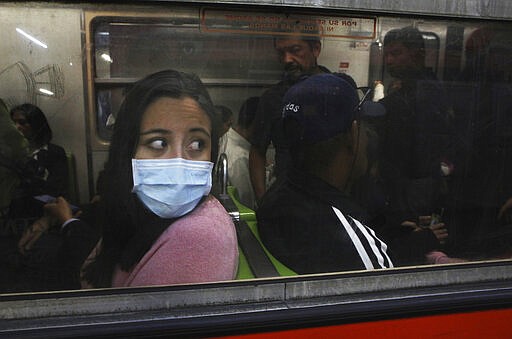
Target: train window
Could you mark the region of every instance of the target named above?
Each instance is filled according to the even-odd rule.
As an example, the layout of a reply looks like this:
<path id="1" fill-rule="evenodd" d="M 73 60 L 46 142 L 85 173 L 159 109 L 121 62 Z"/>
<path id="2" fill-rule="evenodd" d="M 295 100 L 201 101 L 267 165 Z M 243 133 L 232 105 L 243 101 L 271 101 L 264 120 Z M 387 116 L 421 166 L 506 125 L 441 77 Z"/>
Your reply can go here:
<path id="1" fill-rule="evenodd" d="M 487 81 L 506 64 L 507 47 L 501 41 L 491 48 L 490 35 L 502 36 L 504 27 L 489 28 L 484 24 L 425 19 L 355 16 L 342 17 L 321 13 L 291 13 L 248 12 L 207 7 L 192 11 L 184 11 L 169 17 L 138 15 L 113 16 L 91 15 L 89 30 L 94 39 L 95 89 L 99 136 L 108 140 L 117 109 L 128 87 L 136 80 L 152 72 L 168 68 L 174 68 L 199 75 L 216 103 L 230 107 L 236 114 L 244 98 L 262 95 L 285 77 L 287 68 L 278 62 L 300 63 L 300 58 L 285 60 L 293 51 L 279 45 L 279 40 L 298 37 L 318 41 L 321 47 L 316 57 L 321 70 L 348 75 L 359 89 L 360 98 L 370 89 L 368 98 L 377 112 L 385 111 L 384 116 L 368 118 L 371 128 L 369 170 L 352 182 L 349 194 L 366 211 L 361 217 L 388 243 L 390 256 L 397 266 L 439 263 L 459 263 L 480 259 L 500 258 L 509 254 L 507 221 L 498 219 L 499 211 L 512 191 L 500 188 L 500 194 L 489 187 L 510 186 L 511 179 L 505 175 L 510 151 L 506 134 L 507 88 L 508 71 L 501 72 L 503 79 L 491 86 Z M 278 258 L 297 273 L 316 273 L 343 270 L 344 265 L 322 266 L 326 256 L 335 255 L 339 233 L 325 226 L 329 240 L 308 232 L 290 235 L 287 244 L 284 227 L 303 227 L 301 223 L 277 225 L 275 220 L 293 219 L 291 203 L 300 205 L 305 196 L 273 201 L 272 205 L 250 206 L 259 210 L 258 222 L 261 239 Z M 279 168 L 280 140 L 278 136 L 270 145 L 277 149 L 276 160 L 271 154 L 265 185 L 268 190 Z M 253 135 L 256 144 L 271 122 L 260 122 Z M 304 220 L 322 220 L 321 203 L 318 210 L 310 210 Z M 482 164 L 491 162 L 497 164 L 497 169 L 482 171 Z M 288 212 L 273 214 L 277 205 Z M 475 47 L 480 59 L 476 62 L 473 57 Z M 474 78 L 484 72 L 490 78 Z M 477 37 L 483 30 L 486 41 Z M 476 177 L 483 178 L 488 181 L 475 182 Z"/>
<path id="2" fill-rule="evenodd" d="M 3 41 L 32 38 L 3 53 L 10 56 L 0 64 L 1 94 L 9 109 L 24 102 L 40 105 L 45 111 L 54 112 L 66 107 L 67 117 L 55 114 L 49 118 L 57 143 L 68 144 L 78 163 L 73 176 L 82 193 L 75 205 L 85 205 L 94 195 L 104 165 L 121 105 L 136 82 L 154 72 L 170 69 L 195 74 L 202 80 L 214 104 L 228 107 L 233 113 L 233 126 L 240 138 L 245 135 L 246 172 L 241 175 L 249 179 L 249 143 L 264 156 L 262 171 L 268 176 L 257 192 L 255 184 L 251 206 L 240 201 L 242 186 L 229 196 L 239 210 L 249 210 L 236 216 L 247 223 L 264 253 L 283 275 L 318 274 L 383 268 L 456 264 L 484 260 L 509 259 L 512 255 L 512 108 L 511 23 L 432 17 L 417 17 L 288 8 L 277 11 L 210 5 L 144 5 L 139 12 L 130 6 L 81 8 L 70 5 L 53 15 L 49 9 L 32 8 L 24 15 L 17 6 L 5 7 Z M 250 137 L 237 123 L 242 104 L 252 96 L 260 99 Z M 303 122 L 337 113 L 364 120 L 350 137 L 338 137 L 352 130 L 352 125 L 337 131 L 340 121 Z M 322 106 L 329 85 L 320 73 L 333 73 L 344 89 L 328 109 Z M 30 225 L 27 220 L 11 222 L 8 206 L 2 206 L 4 231 L 21 238 Z M 296 117 L 308 96 L 308 80 L 321 98 L 310 99 L 323 113 Z M 68 50 L 39 59 L 41 45 L 66 38 Z M 46 29 L 58 20 L 68 27 L 72 38 Z M 290 115 L 302 124 L 296 130 L 279 125 Z M 23 17 L 27 27 L 21 34 L 11 18 Z M 350 112 L 342 111 L 345 96 L 353 101 Z M 286 96 L 290 102 L 282 102 L 286 92 L 295 85 L 299 94 Z M 307 135 L 306 130 L 318 125 L 327 131 L 316 129 Z M 251 266 L 251 255 L 239 249 Z M 73 100 L 85 93 L 85 100 Z"/>
<path id="3" fill-rule="evenodd" d="M 120 17 L 106 22 L 98 16 L 93 23 L 95 56 L 96 86 L 100 88 L 107 87 L 97 98 L 98 116 L 98 131 L 101 137 L 108 139 L 115 113 L 105 101 L 106 97 L 117 108 L 122 97 L 111 92 L 113 87 L 122 87 L 146 75 L 162 69 L 172 68 L 197 74 L 212 90 L 214 95 L 216 91 L 215 87 L 230 87 L 232 92 L 245 88 L 240 95 L 246 95 L 247 88 L 253 87 L 257 90 L 279 81 L 282 71 L 277 61 L 271 41 L 268 37 L 251 38 L 245 35 L 222 35 L 213 33 L 207 34 L 201 31 L 199 19 L 197 15 L 169 20 L 165 19 L 141 20 Z M 240 103 L 232 99 L 227 104 L 235 109 Z"/>
<path id="4" fill-rule="evenodd" d="M 481 259 L 494 259 L 509 256 L 512 235 L 505 217 L 506 201 L 512 194 L 512 179 L 506 175 L 512 148 L 508 141 L 508 82 L 506 25 L 491 27 L 484 23 L 384 16 L 378 17 L 360 15 L 342 16 L 322 13 L 246 11 L 205 7 L 164 17 L 158 15 L 114 16 L 91 15 L 89 29 L 93 37 L 97 126 L 100 137 L 108 139 L 118 108 L 127 88 L 136 80 L 151 72 L 168 68 L 174 68 L 199 75 L 207 87 L 215 103 L 230 107 L 235 114 L 245 98 L 262 95 L 287 75 L 281 62 L 299 63 L 298 58 L 286 60 L 287 55 L 294 53 L 289 47 L 280 47 L 280 39 L 299 37 L 320 43 L 316 61 L 327 71 L 348 75 L 359 89 L 360 98 L 369 90 L 369 113 L 386 112 L 383 116 L 369 117 L 368 121 L 374 137 L 370 137 L 369 171 L 351 183 L 350 197 L 364 210 L 360 217 L 388 243 L 389 257 L 397 266 L 442 263 L 459 263 Z M 339 234 L 325 225 L 319 226 L 329 237 L 311 236 L 305 223 L 329 218 L 312 208 L 300 223 L 276 225 L 278 218 L 297 218 L 289 213 L 309 198 L 299 196 L 279 201 L 265 198 L 275 205 L 268 208 L 263 199 L 257 209 L 260 239 L 276 257 L 296 273 L 318 273 L 343 270 L 344 265 L 322 266 L 326 256 L 319 248 L 335 253 Z M 265 190 L 274 182 L 268 176 L 279 175 L 280 138 L 273 135 L 272 146 L 277 149 L 276 159 L 270 156 Z M 261 122 L 255 134 L 265 133 L 268 122 Z M 297 227 L 297 233 L 286 235 L 285 227 Z M 282 207 L 283 215 L 274 212 L 276 207 Z M 497 164 L 492 169 L 482 164 Z M 259 137 L 253 137 L 257 147 Z M 394 266 L 388 262 L 383 267 Z"/>

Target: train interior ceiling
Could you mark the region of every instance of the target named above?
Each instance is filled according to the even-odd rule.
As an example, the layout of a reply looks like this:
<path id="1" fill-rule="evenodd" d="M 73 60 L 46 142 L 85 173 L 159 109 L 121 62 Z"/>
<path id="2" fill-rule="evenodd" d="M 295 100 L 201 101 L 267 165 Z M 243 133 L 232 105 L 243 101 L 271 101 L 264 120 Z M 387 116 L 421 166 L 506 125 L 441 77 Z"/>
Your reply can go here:
<path id="1" fill-rule="evenodd" d="M 431 181 L 422 181 L 414 192 L 435 203 L 436 209 L 428 214 L 441 212 L 451 238 L 443 246 L 450 256 L 470 261 L 509 259 L 512 255 L 512 207 L 499 219 L 500 209 L 512 195 L 512 34 L 510 21 L 455 17 L 407 15 L 384 12 L 377 14 L 366 11 L 282 7 L 181 4 L 166 2 L 133 5 L 5 2 L 0 4 L 0 36 L 4 47 L 0 52 L 0 97 L 10 109 L 24 103 L 35 104 L 44 111 L 53 132 L 52 142 L 63 147 L 67 154 L 71 177 L 68 190 L 70 202 L 76 205 L 86 204 L 96 194 L 96 182 L 106 160 L 117 113 L 128 89 L 138 80 L 151 73 L 169 68 L 197 74 L 206 86 L 214 103 L 230 108 L 236 121 L 240 107 L 247 98 L 260 95 L 283 78 L 283 68 L 275 51 L 275 39 L 300 36 L 320 40 L 321 46 L 318 63 L 333 72 L 346 73 L 354 79 L 361 97 L 369 89 L 373 90 L 367 100 L 376 102 L 401 88 L 404 82 L 391 75 L 386 64 L 385 37 L 388 32 L 410 26 L 420 30 L 423 39 L 425 68 L 433 75 L 413 96 L 427 109 L 435 107 L 451 121 L 448 129 L 432 127 L 430 118 L 413 117 L 408 120 L 419 134 L 420 145 L 413 157 L 418 167 L 423 161 L 421 152 L 445 144 L 447 158 L 442 160 L 449 173 L 439 171 L 440 185 L 435 192 L 428 191 Z M 421 198 L 412 195 L 404 198 L 405 204 L 411 204 Z M 383 84 L 382 97 L 377 98 L 376 84 Z M 397 130 L 395 134 L 407 136 L 411 133 Z M 432 135 L 423 134 L 429 128 L 436 132 Z"/>

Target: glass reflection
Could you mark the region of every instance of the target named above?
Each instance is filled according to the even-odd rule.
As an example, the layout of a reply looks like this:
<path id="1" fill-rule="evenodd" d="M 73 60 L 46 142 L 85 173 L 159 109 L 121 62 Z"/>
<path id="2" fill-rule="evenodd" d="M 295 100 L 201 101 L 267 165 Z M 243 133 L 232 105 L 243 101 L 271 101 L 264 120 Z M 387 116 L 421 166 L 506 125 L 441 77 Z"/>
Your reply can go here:
<path id="1" fill-rule="evenodd" d="M 60 64 L 71 64 L 68 57 L 54 61 L 46 60 L 43 68 L 30 57 L 34 51 L 28 49 L 0 69 L 7 112 L 18 103 L 39 101 L 51 113 L 56 101 L 62 104 L 70 101 L 69 87 L 75 94 L 89 82 L 93 83 L 92 91 L 88 92 L 93 133 L 86 135 L 83 124 L 85 108 L 66 111 L 67 122 L 59 118 L 50 121 L 60 140 L 79 135 L 81 145 L 93 145 L 90 150 L 80 149 L 75 155 L 89 159 L 89 186 L 94 186 L 103 167 L 104 154 L 117 122 L 116 116 L 127 93 L 136 81 L 153 72 L 171 68 L 199 75 L 215 105 L 224 105 L 234 112 L 234 126 L 246 98 L 264 98 L 269 89 L 281 86 L 281 92 L 260 104 L 250 136 L 242 140 L 248 144 L 242 156 L 245 178 L 251 178 L 257 171 L 260 177 L 253 189 L 260 200 L 248 207 L 246 221 L 272 263 L 278 262 L 294 273 L 319 273 L 368 268 L 364 265 L 328 266 L 327 261 L 338 263 L 343 255 L 328 250 L 327 244 L 345 236 L 327 232 L 320 220 L 327 215 L 336 216 L 334 209 L 321 212 L 307 228 L 299 232 L 293 219 L 292 199 L 270 200 L 262 192 L 275 190 L 282 182 L 280 157 L 287 156 L 278 137 L 271 135 L 282 127 L 280 119 L 284 106 L 282 100 L 289 89 L 322 66 L 321 73 L 343 73 L 356 89 L 369 88 L 376 90 L 368 99 L 375 98 L 374 106 L 366 105 L 367 111 L 353 118 L 365 120 L 356 130 L 358 141 L 338 147 L 358 149 L 349 163 L 364 168 L 359 162 L 364 147 L 367 166 L 343 190 L 344 198 L 358 207 L 345 214 L 373 230 L 386 246 L 394 266 L 453 263 L 511 257 L 512 232 L 512 123 L 511 119 L 512 35 L 508 24 L 481 24 L 459 20 L 430 19 L 418 21 L 406 18 L 380 17 L 375 33 L 366 27 L 359 36 L 327 36 L 328 30 L 312 35 L 319 45 L 283 45 L 283 31 L 234 31 L 224 22 L 217 23 L 224 31 L 207 31 L 202 28 L 196 11 L 189 11 L 186 19 L 172 19 L 172 12 L 159 18 L 144 15 L 95 18 L 87 28 L 91 34 L 92 53 L 82 59 L 91 58 L 91 69 L 68 82 L 60 70 Z M 9 202 L 2 205 L 3 234 L 11 242 L 3 248 L 22 255 L 18 248 L 19 240 L 34 222 L 9 220 Z M 284 214 L 275 220 L 286 227 L 260 227 L 265 213 L 262 208 Z M 10 261 L 2 270 L 10 270 L 4 291 L 11 291 L 11 283 L 25 279 L 14 276 L 28 266 L 12 266 Z M 59 244 L 62 233 L 48 230 L 38 242 L 46 250 L 60 246 L 43 239 L 54 237 Z M 250 146 L 261 149 L 259 167 L 250 162 Z M 59 272 L 55 254 L 47 263 L 32 265 Z M 70 201 L 85 210 L 87 199 Z M 239 203 L 236 193 L 230 195 L 240 209 L 247 208 Z M 342 213 L 349 203 L 345 202 L 335 205 Z M 318 212 L 304 209 L 300 211 L 314 217 Z M 18 28 L 17 32 L 27 38 L 30 34 Z M 258 17 L 259 13 L 245 13 L 247 17 Z M 329 198 L 319 193 L 318 201 Z M 309 264 L 304 270 L 297 262 Z M 348 225 L 357 231 L 357 222 Z M 332 246 L 343 247 L 341 240 Z M 231 192 L 237 191 L 231 181 Z"/>

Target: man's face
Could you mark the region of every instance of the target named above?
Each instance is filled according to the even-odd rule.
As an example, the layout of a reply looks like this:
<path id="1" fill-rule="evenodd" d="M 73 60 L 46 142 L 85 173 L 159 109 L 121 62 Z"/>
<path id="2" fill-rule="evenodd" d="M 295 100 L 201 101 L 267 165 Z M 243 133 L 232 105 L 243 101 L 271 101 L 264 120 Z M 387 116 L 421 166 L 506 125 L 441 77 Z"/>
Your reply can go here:
<path id="1" fill-rule="evenodd" d="M 413 50 L 406 47 L 400 42 L 393 42 L 384 47 L 384 58 L 388 73 L 392 76 L 400 79 L 404 78 L 418 67 L 417 62 L 417 53 Z"/>
<path id="2" fill-rule="evenodd" d="M 275 47 L 279 57 L 280 62 L 284 64 L 284 68 L 287 76 L 294 80 L 296 80 L 302 75 L 306 73 L 310 73 L 317 67 L 317 59 L 320 53 L 321 47 L 320 41 L 310 44 L 304 40 L 296 39 L 279 39 L 275 41 Z"/>

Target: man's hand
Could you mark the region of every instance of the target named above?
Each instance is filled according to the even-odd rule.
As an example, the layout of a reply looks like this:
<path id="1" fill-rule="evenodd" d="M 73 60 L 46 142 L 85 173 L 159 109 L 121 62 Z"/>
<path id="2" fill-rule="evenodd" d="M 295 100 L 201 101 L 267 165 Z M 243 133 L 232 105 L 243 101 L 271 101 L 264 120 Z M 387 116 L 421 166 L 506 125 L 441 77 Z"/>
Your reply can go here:
<path id="1" fill-rule="evenodd" d="M 432 216 L 420 216 L 419 218 L 419 222 L 423 229 L 430 229 L 434 234 L 438 240 L 441 244 L 444 244 L 449 235 L 445 224 L 441 222 L 437 222 L 432 220 Z"/>
<path id="2" fill-rule="evenodd" d="M 444 244 L 448 236 L 448 231 L 445 224 L 441 222 L 432 223 L 432 216 L 419 216 L 418 223 L 411 221 L 404 221 L 400 226 L 409 228 L 413 231 L 422 231 L 428 229 L 433 232 L 440 244 Z"/>
<path id="3" fill-rule="evenodd" d="M 438 224 L 433 224 L 428 227 L 429 228 L 430 228 L 438 240 L 443 245 L 448 237 L 448 231 L 444 223 L 436 223 Z"/>
<path id="4" fill-rule="evenodd" d="M 45 213 L 51 220 L 60 225 L 64 224 L 68 220 L 74 217 L 73 213 L 69 204 L 63 197 L 58 197 L 52 202 L 48 203 L 44 205 L 44 209 Z"/>
<path id="5" fill-rule="evenodd" d="M 249 156 L 249 174 L 256 198 L 259 201 L 262 197 L 266 191 L 265 182 L 266 173 L 265 169 L 266 161 L 266 156 L 264 152 L 255 146 L 251 146 Z"/>

